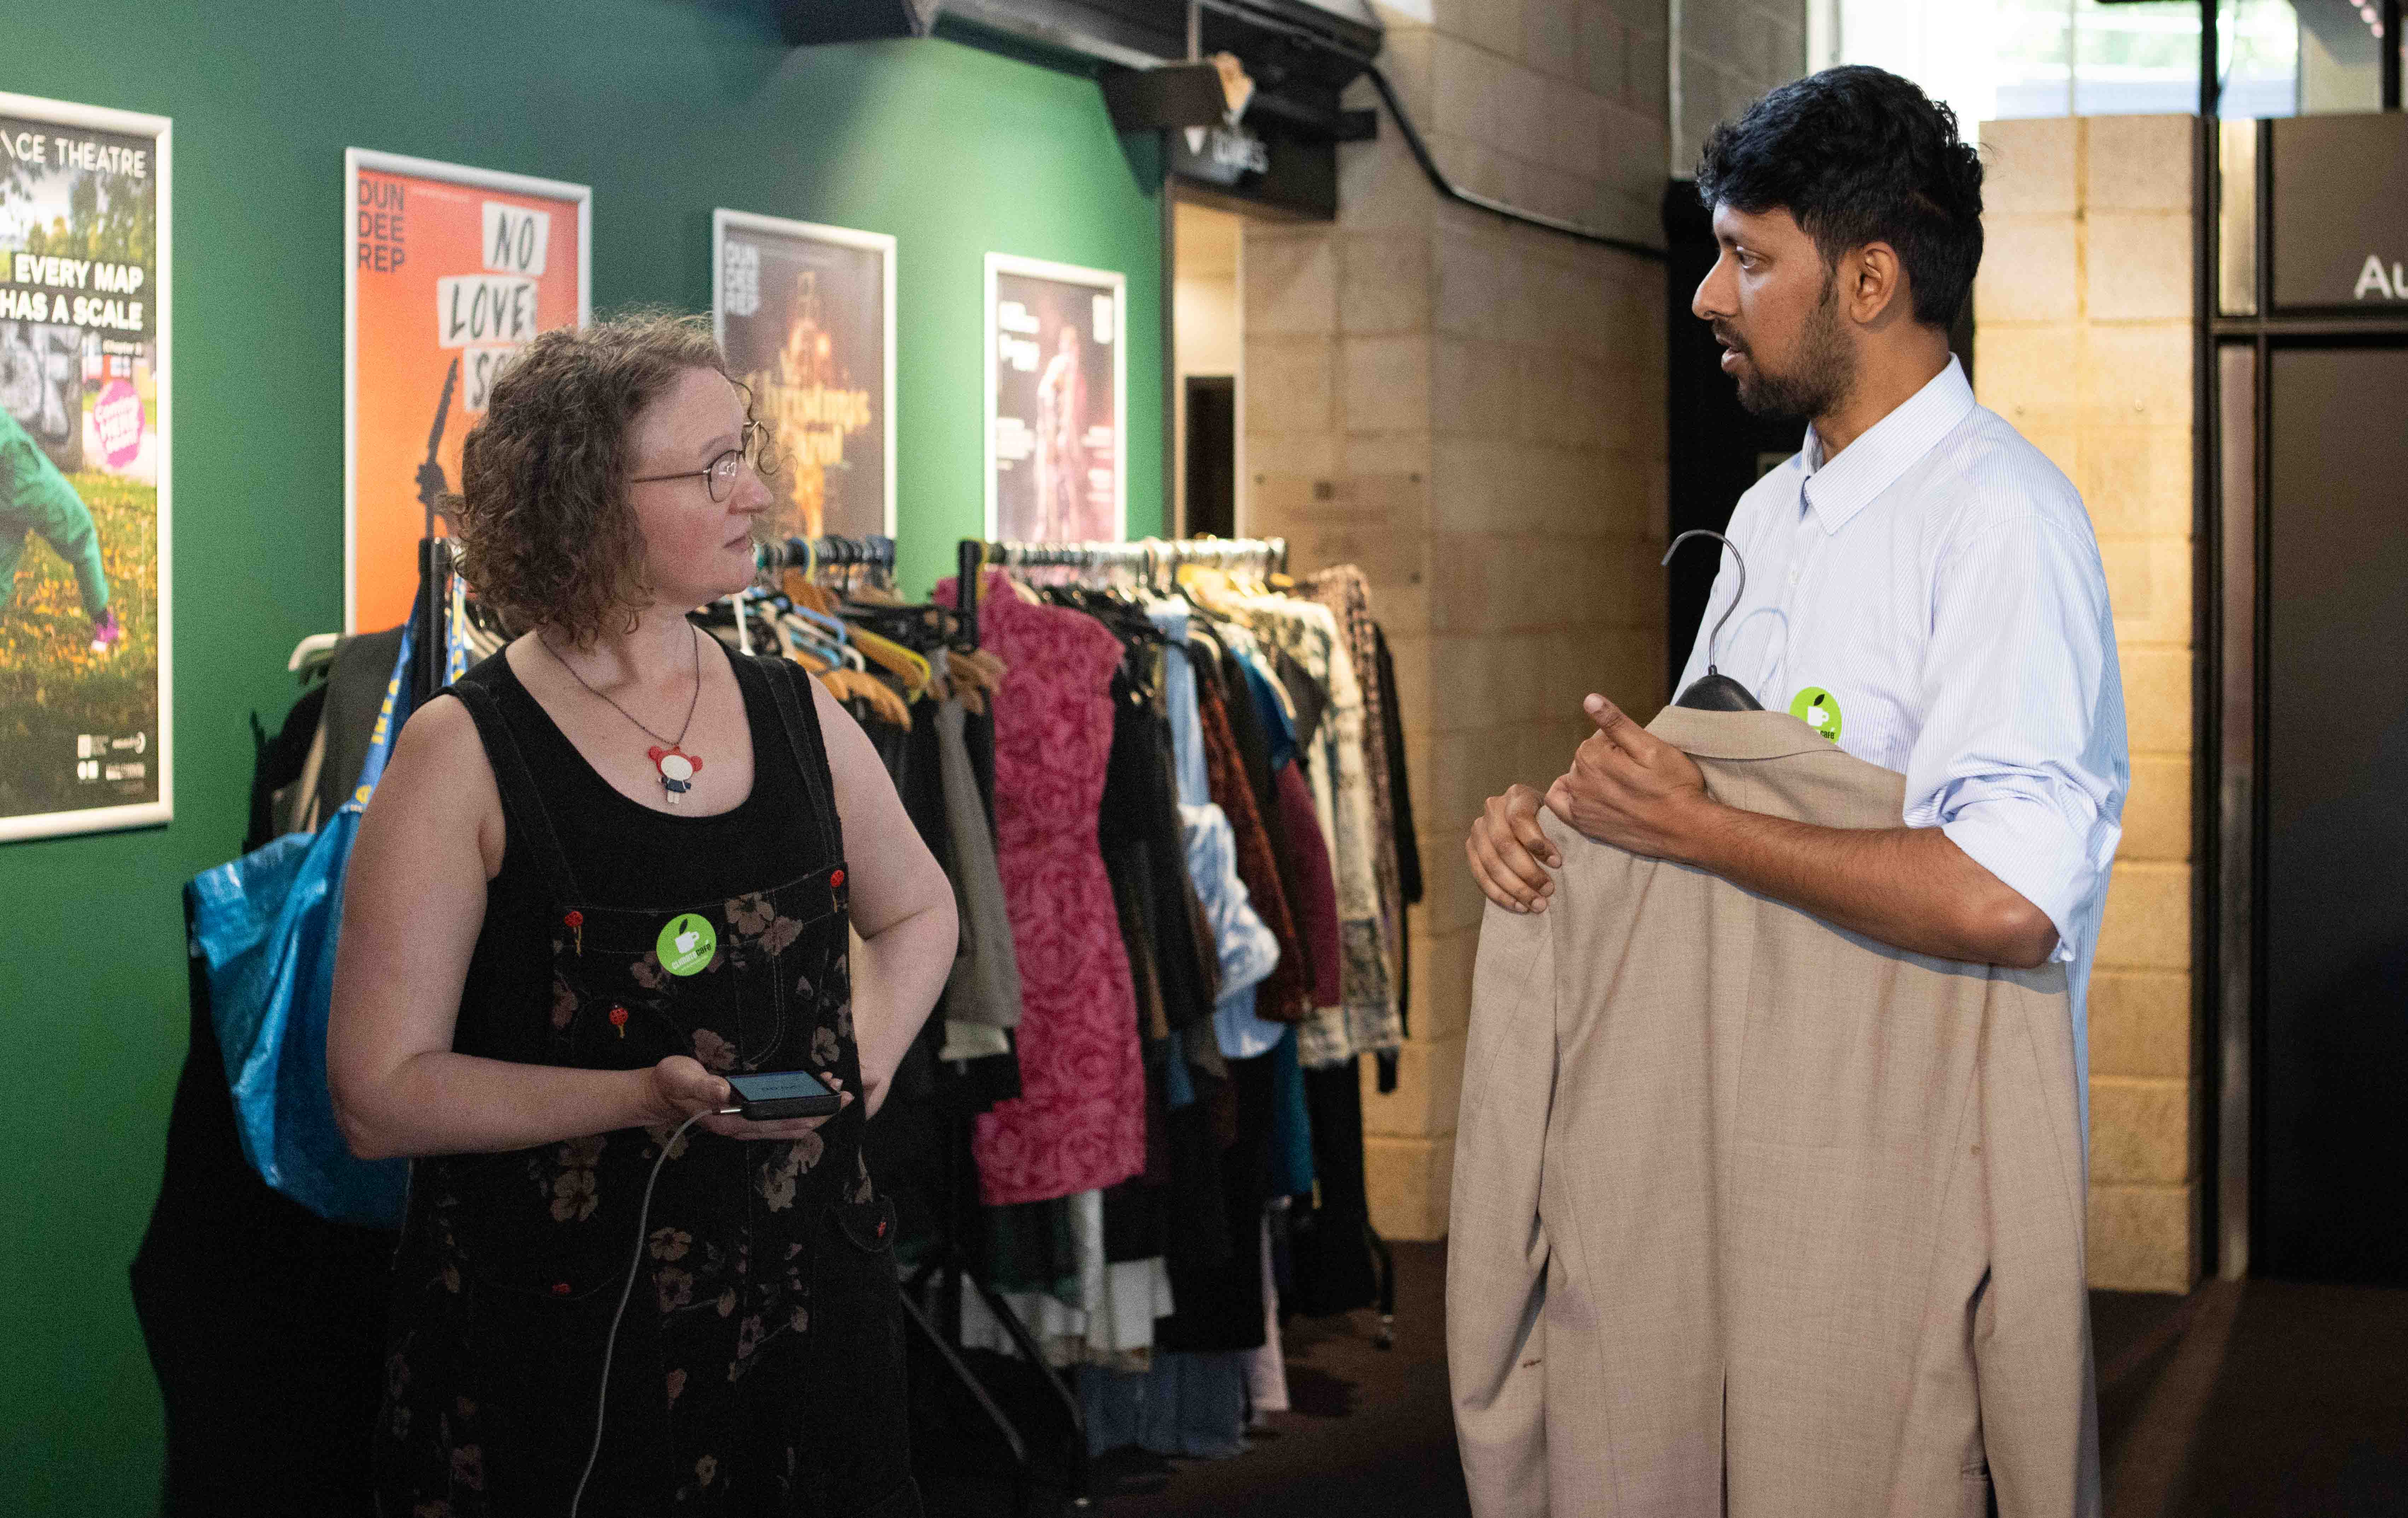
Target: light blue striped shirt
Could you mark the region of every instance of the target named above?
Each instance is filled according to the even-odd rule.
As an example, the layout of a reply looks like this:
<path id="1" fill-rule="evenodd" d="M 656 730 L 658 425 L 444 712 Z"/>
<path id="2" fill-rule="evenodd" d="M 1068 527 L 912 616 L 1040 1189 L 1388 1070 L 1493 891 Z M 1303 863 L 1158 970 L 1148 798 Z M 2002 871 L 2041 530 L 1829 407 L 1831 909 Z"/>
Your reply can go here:
<path id="1" fill-rule="evenodd" d="M 1907 776 L 1904 824 L 1939 827 L 1968 855 L 2046 913 L 2058 932 L 2057 960 L 2069 961 L 2074 1040 L 2086 1115 L 2086 991 L 2129 773 L 2124 703 L 2106 585 L 2094 534 L 2080 496 L 2058 470 L 1999 415 L 1981 407 L 1954 357 L 1946 369 L 1827 463 L 1811 427 L 1803 449 L 1742 495 L 1727 530 L 1746 567 L 1745 593 L 1724 630 L 1713 660 L 1770 710 L 1791 710 L 1820 729 L 1836 720 L 1841 749 Z M 1738 589 L 1739 575 L 1727 553 L 1679 690 L 1705 672 L 1707 635 Z"/>

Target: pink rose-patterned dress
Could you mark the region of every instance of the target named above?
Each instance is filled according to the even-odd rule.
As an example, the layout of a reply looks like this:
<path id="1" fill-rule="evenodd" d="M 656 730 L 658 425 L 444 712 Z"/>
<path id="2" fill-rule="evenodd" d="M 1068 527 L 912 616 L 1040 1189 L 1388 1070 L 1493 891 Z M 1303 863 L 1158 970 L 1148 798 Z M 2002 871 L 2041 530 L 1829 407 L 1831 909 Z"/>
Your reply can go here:
<path id="1" fill-rule="evenodd" d="M 983 1204 L 994 1206 L 1042 1201 L 1113 1185 L 1143 1169 L 1145 1093 L 1132 977 L 1096 834 L 1113 728 L 1111 687 L 1124 652 L 1116 636 L 1082 612 L 1023 602 L 996 573 L 988 575 L 979 606 L 980 642 L 1009 667 L 996 701 L 996 807 L 999 870 L 1021 974 L 1024 1009 L 1017 1034 L 1023 1094 L 977 1118 L 973 1142 Z M 953 583 L 940 585 L 937 599 L 952 603 Z"/>

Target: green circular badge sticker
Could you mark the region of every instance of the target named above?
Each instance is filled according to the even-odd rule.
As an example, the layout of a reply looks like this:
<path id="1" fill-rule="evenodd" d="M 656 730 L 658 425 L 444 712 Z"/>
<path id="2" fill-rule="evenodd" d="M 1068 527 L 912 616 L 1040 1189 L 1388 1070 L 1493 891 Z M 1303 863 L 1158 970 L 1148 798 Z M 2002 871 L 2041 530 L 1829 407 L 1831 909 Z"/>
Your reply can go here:
<path id="1" fill-rule="evenodd" d="M 1840 705 L 1830 692 L 1819 687 L 1809 687 L 1800 689 L 1793 700 L 1788 712 L 1822 736 L 1835 743 L 1841 734 L 1842 725 Z"/>
<path id="2" fill-rule="evenodd" d="M 681 976 L 694 975 L 708 966 L 716 954 L 716 932 L 709 920 L 697 915 L 689 913 L 677 916 L 661 931 L 656 946 L 659 961 L 668 973 Z"/>

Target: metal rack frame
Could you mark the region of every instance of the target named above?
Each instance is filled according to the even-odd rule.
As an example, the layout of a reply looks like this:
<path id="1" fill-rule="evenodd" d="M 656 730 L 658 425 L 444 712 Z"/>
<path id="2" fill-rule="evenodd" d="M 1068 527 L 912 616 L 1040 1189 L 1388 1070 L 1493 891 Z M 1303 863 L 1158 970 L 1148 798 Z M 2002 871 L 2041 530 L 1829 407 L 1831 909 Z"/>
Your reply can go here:
<path id="1" fill-rule="evenodd" d="M 890 537 L 873 535 L 858 539 L 835 535 L 812 537 L 788 537 L 767 541 L 756 546 L 755 560 L 760 574 L 766 577 L 786 568 L 866 567 L 892 576 L 896 563 L 896 541 Z"/>
<path id="2" fill-rule="evenodd" d="M 1221 538 L 1146 539 L 1124 542 L 1028 542 L 961 540 L 957 555 L 957 608 L 968 642 L 978 643 L 976 615 L 982 571 L 987 568 L 1067 568 L 1082 570 L 1137 570 L 1151 578 L 1163 570 L 1192 563 L 1225 568 L 1254 562 L 1267 572 L 1285 572 L 1290 550 L 1285 538 L 1252 539 Z"/>

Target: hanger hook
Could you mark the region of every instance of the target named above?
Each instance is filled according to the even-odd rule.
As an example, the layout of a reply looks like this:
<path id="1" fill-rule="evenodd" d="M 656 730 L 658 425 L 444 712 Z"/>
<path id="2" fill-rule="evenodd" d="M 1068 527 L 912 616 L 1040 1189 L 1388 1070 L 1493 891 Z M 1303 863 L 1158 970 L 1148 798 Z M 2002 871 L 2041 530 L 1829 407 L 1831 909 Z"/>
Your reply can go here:
<path id="1" fill-rule="evenodd" d="M 1738 566 L 1739 579 L 1735 596 L 1715 623 L 1708 638 L 1709 673 L 1714 672 L 1720 636 L 1724 626 L 1744 596 L 1746 571 L 1743 557 L 1725 535 L 1713 529 L 1698 528 L 1685 531 L 1673 538 L 1659 564 L 1668 566 L 1680 545 L 1693 538 L 1704 537 L 1717 540 L 1731 556 Z"/>

